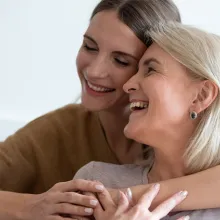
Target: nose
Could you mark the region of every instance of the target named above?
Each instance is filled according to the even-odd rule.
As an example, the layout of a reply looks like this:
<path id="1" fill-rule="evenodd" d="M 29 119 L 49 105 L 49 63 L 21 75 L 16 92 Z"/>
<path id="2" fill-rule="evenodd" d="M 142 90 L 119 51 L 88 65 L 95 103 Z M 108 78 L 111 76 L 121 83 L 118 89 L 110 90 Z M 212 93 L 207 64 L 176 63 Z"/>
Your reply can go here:
<path id="1" fill-rule="evenodd" d="M 139 86 L 138 77 L 139 76 L 135 75 L 131 78 L 124 84 L 123 89 L 126 93 L 131 93 L 135 91 L 139 90 Z"/>
<path id="2" fill-rule="evenodd" d="M 95 78 L 101 79 L 99 78 L 104 78 L 108 77 L 109 73 L 110 67 L 108 60 L 105 56 L 97 56 L 90 64 L 86 70 L 86 73 L 85 71 L 86 77 L 87 77 L 91 79 L 97 79 Z"/>

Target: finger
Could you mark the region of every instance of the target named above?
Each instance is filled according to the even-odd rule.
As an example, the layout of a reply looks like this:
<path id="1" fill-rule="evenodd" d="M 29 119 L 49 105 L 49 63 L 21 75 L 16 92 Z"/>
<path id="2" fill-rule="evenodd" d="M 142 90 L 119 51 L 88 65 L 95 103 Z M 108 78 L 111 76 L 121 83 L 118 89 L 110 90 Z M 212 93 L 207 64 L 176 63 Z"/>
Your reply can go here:
<path id="1" fill-rule="evenodd" d="M 129 203 L 128 199 L 125 194 L 121 191 L 119 191 L 119 196 L 118 207 L 117 212 L 118 214 L 122 214 L 127 211 L 129 207 Z"/>
<path id="2" fill-rule="evenodd" d="M 165 216 L 177 205 L 183 201 L 186 197 L 188 193 L 186 192 L 188 191 L 183 191 L 179 192 L 173 195 L 173 196 L 162 203 L 152 211 L 152 214 L 155 216 L 159 219 Z"/>
<path id="3" fill-rule="evenodd" d="M 66 192 L 62 193 L 58 192 L 59 193 L 54 193 L 50 196 L 51 198 L 52 203 L 69 203 L 78 205 L 88 207 L 94 208 L 98 203 L 98 201 L 93 195 L 93 194 L 88 195 L 84 195 L 73 192 Z"/>
<path id="4" fill-rule="evenodd" d="M 191 218 L 188 216 L 183 216 L 183 217 L 176 219 L 179 220 L 189 220 Z"/>
<path id="5" fill-rule="evenodd" d="M 116 207 L 115 203 L 114 203 L 110 194 L 106 188 L 104 188 L 104 190 L 102 192 L 98 193 L 97 194 L 98 199 L 105 211 L 107 208 L 110 209 Z"/>
<path id="6" fill-rule="evenodd" d="M 100 216 L 103 216 L 104 212 L 104 210 L 100 203 L 98 203 L 94 210 L 93 214 L 95 218 L 96 219 L 100 219 Z"/>
<path id="7" fill-rule="evenodd" d="M 85 180 L 79 179 L 75 179 L 70 181 L 58 183 L 53 186 L 55 187 L 52 187 L 51 191 L 69 192 L 72 191 L 81 191 L 92 192 L 96 193 L 97 192 L 101 192 L 103 190 L 104 186 L 100 183 L 99 183 L 92 181 Z"/>
<path id="8" fill-rule="evenodd" d="M 104 189 L 103 192 L 97 194 L 98 200 L 99 198 L 99 203 L 97 205 L 94 210 L 94 214 L 93 214 L 95 218 L 96 219 L 100 219 L 101 215 L 102 217 L 104 213 L 107 208 L 110 209 L 111 209 L 116 206 L 115 205 L 112 199 L 110 194 L 107 189 Z"/>
<path id="9" fill-rule="evenodd" d="M 46 219 L 48 220 L 74 220 L 72 218 L 68 217 L 55 216 L 51 216 Z"/>
<path id="10" fill-rule="evenodd" d="M 77 220 L 90 220 L 90 218 L 79 216 L 71 216 L 72 219 Z"/>
<path id="11" fill-rule="evenodd" d="M 158 184 L 156 184 L 152 186 L 149 192 L 145 193 L 139 200 L 137 204 L 138 205 L 142 205 L 146 208 L 144 209 L 149 209 L 149 207 L 150 207 L 153 200 L 155 198 L 159 191 L 160 187 L 160 185 Z"/>
<path id="12" fill-rule="evenodd" d="M 84 216 L 88 216 L 92 215 L 94 210 L 91 208 L 87 208 L 83 207 L 70 204 L 66 203 L 59 203 L 61 204 L 57 204 L 53 206 L 53 213 L 56 214 L 66 214 L 71 215 Z"/>
<path id="13" fill-rule="evenodd" d="M 88 192 L 82 192 L 83 194 L 84 195 L 89 197 L 90 198 L 97 200 L 96 195 L 94 193 Z"/>

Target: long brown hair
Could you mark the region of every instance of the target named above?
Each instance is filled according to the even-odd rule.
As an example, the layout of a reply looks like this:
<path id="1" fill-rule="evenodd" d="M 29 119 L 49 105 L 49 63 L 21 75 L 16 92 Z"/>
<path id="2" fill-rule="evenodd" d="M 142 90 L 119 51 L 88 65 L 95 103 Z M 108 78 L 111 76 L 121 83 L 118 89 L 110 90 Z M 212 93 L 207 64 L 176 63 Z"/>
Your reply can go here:
<path id="1" fill-rule="evenodd" d="M 101 0 L 95 8 L 91 16 L 91 20 L 97 13 L 104 11 L 116 11 L 119 19 L 131 29 L 142 42 L 146 43 L 146 39 L 145 32 L 148 30 L 158 26 L 160 24 L 168 21 L 172 21 L 181 22 L 181 19 L 179 11 L 177 7 L 172 0 Z"/>

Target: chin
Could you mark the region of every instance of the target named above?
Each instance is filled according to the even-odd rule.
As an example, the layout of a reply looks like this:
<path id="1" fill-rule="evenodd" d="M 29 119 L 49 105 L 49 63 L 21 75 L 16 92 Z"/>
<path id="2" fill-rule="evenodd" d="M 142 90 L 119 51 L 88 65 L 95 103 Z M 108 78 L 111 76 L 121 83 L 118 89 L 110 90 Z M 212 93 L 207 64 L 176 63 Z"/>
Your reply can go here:
<path id="1" fill-rule="evenodd" d="M 82 96 L 81 100 L 81 104 L 88 110 L 94 112 L 103 111 L 108 109 L 112 107 L 111 103 L 107 103 L 106 101 L 104 102 L 101 100 L 93 100 L 95 99 L 91 100 L 90 98 L 83 96 Z"/>
<path id="2" fill-rule="evenodd" d="M 144 133 L 143 135 L 142 131 L 144 131 L 133 124 L 132 125 L 130 121 L 125 127 L 124 130 L 124 135 L 129 139 L 131 139 L 139 143 L 144 143 L 145 138 L 143 138 Z"/>
<path id="3" fill-rule="evenodd" d="M 134 139 L 135 136 L 135 132 L 133 128 L 132 130 L 132 128 L 129 124 L 129 123 L 125 126 L 124 130 L 124 134 L 128 139 L 132 139 L 135 140 L 135 137 Z"/>

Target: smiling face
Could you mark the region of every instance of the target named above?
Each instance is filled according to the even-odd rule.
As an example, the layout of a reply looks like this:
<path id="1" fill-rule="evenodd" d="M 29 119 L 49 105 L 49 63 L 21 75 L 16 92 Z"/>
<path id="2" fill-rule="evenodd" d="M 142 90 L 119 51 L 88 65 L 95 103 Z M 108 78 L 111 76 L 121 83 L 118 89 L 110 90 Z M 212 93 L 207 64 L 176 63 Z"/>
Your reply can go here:
<path id="1" fill-rule="evenodd" d="M 139 65 L 139 72 L 131 78 L 124 86 L 124 90 L 129 93 L 131 105 L 130 106 L 132 112 L 130 116 L 128 125 L 125 128 L 125 132 L 126 136 L 139 142 L 147 144 L 151 146 L 157 145 L 159 142 L 168 140 L 172 138 L 177 139 L 182 135 L 189 134 L 195 128 L 189 116 L 189 113 L 194 101 L 199 84 L 189 76 L 186 68 L 167 53 L 156 44 L 154 42 L 147 50 L 141 59 Z"/>
<path id="2" fill-rule="evenodd" d="M 104 11 L 97 14 L 93 17 L 84 37 L 83 43 L 78 54 L 76 63 L 78 72 L 82 86 L 82 103 L 88 110 L 97 111 L 108 109 L 112 107 L 116 107 L 123 106 L 128 103 L 128 95 L 123 90 L 124 83 L 132 76 L 136 73 L 137 67 L 139 60 L 145 51 L 146 47 L 127 26 L 118 19 L 115 11 Z"/>

